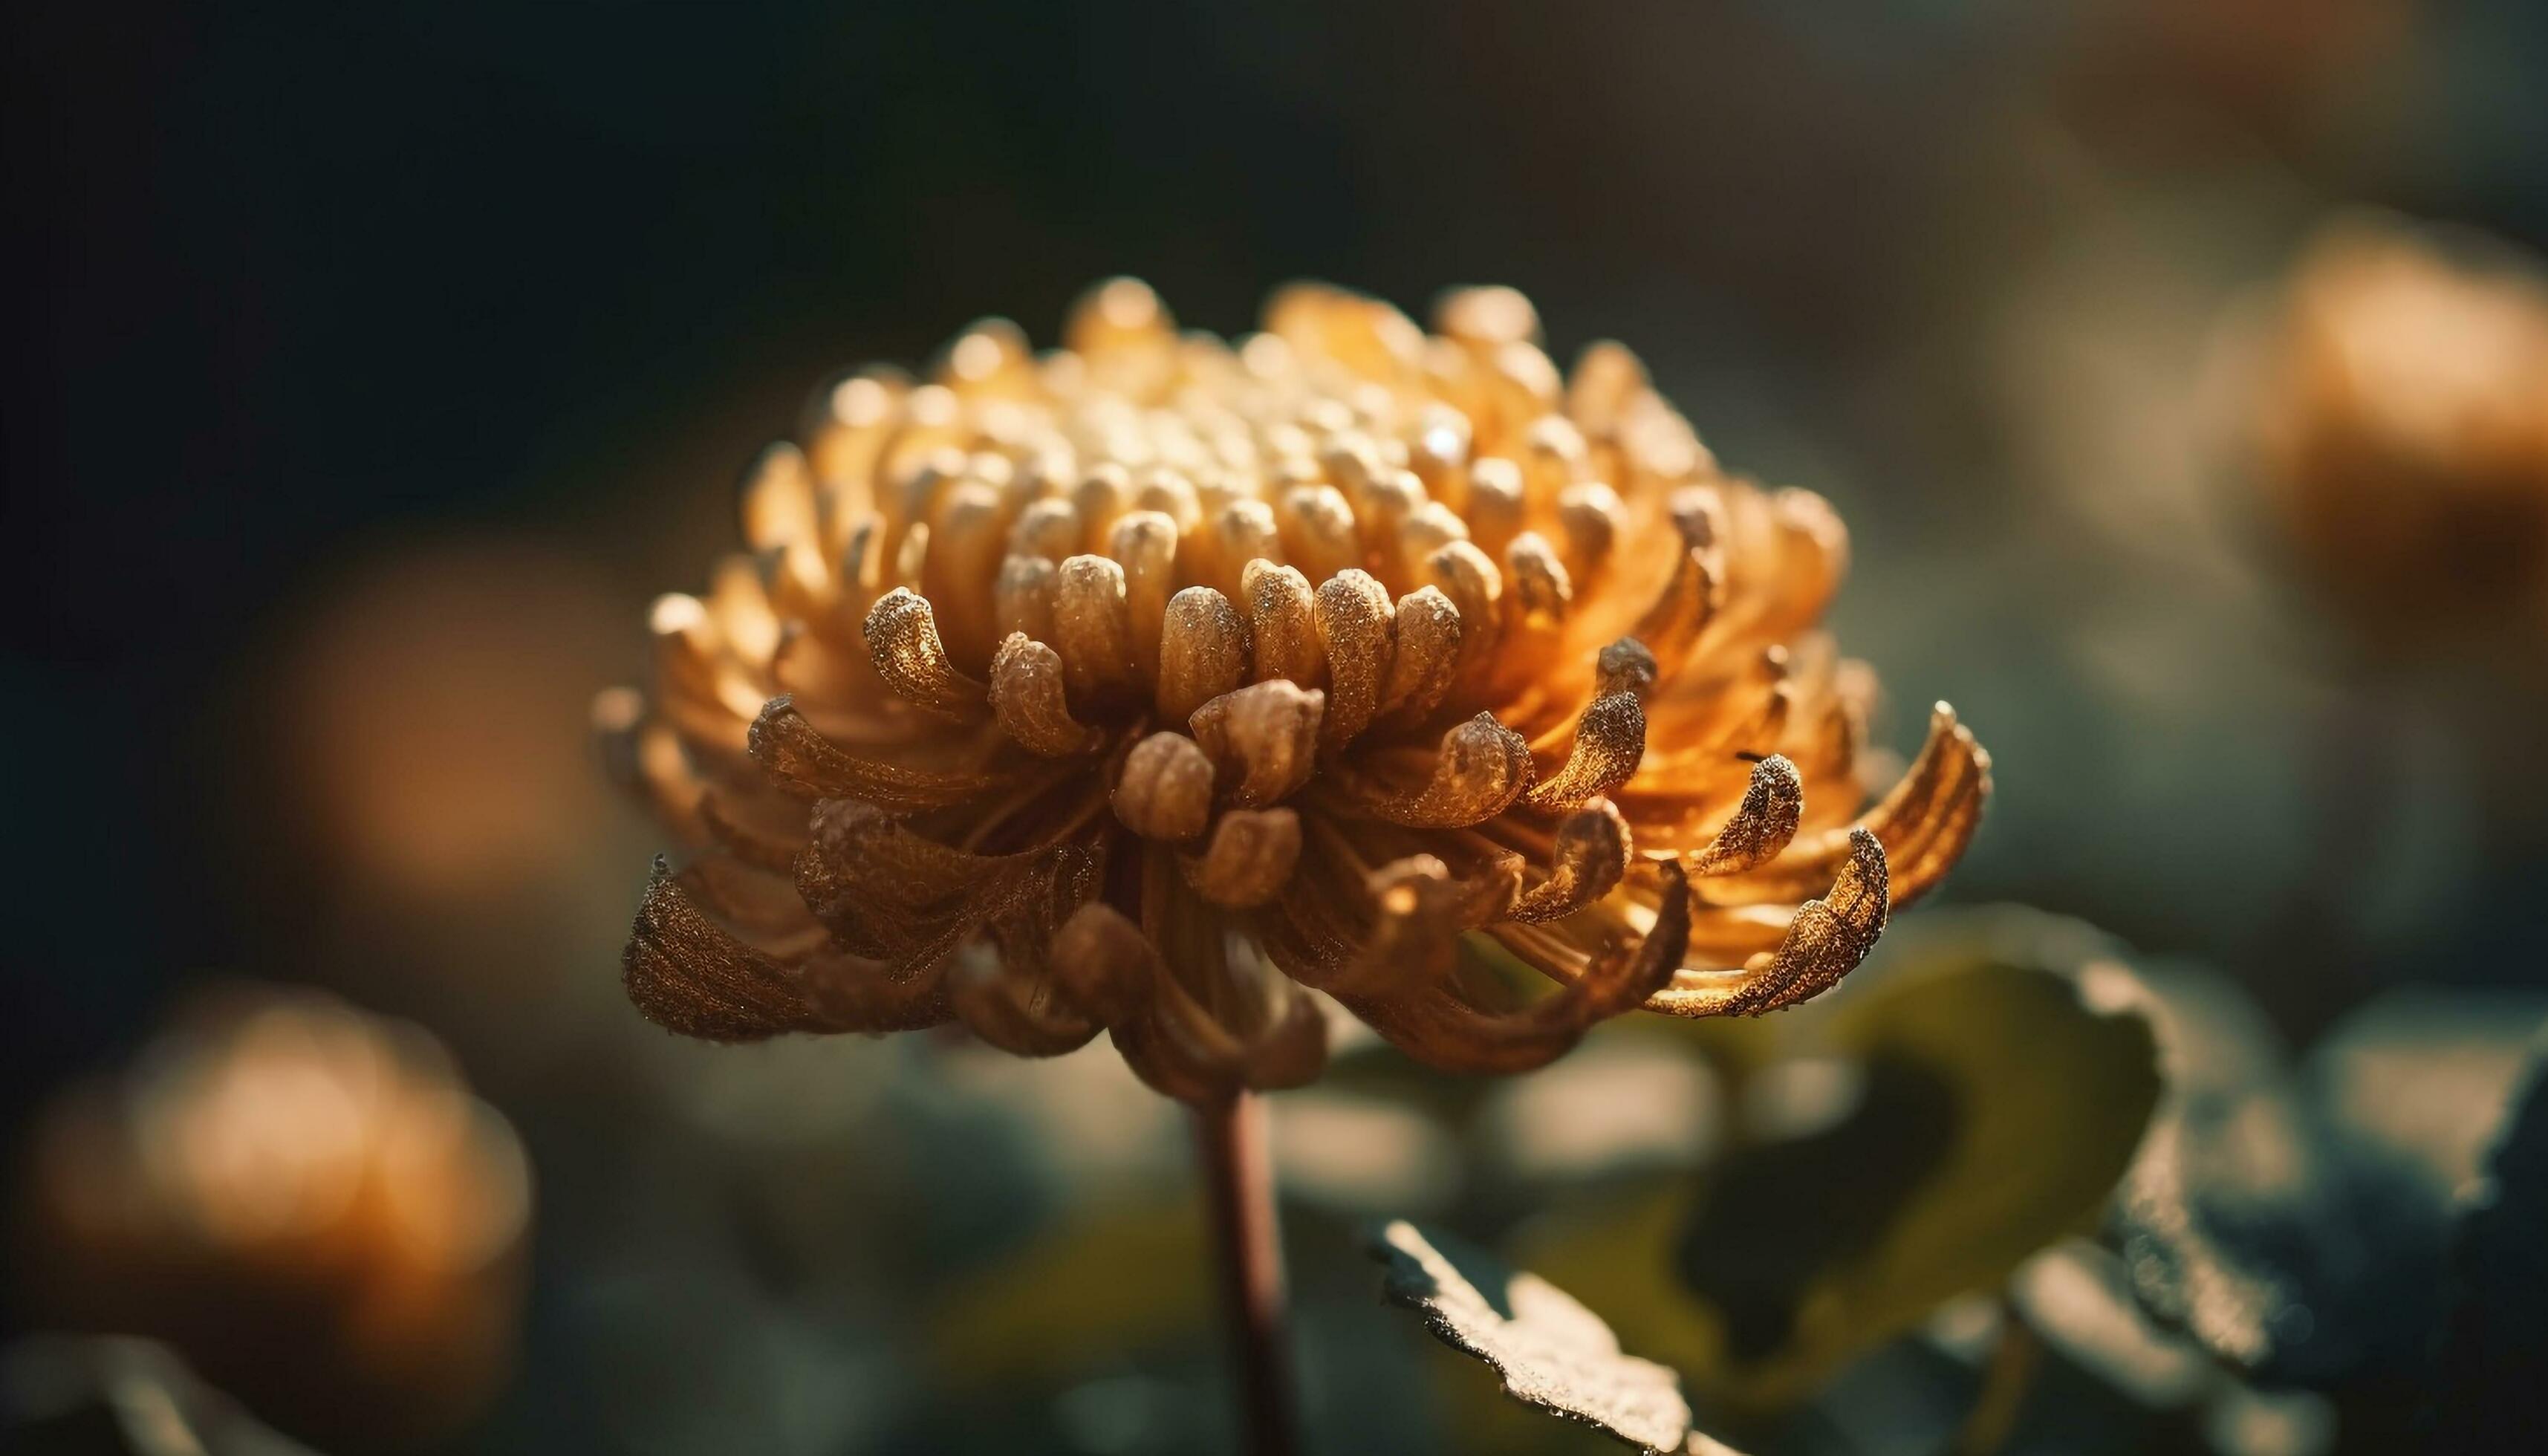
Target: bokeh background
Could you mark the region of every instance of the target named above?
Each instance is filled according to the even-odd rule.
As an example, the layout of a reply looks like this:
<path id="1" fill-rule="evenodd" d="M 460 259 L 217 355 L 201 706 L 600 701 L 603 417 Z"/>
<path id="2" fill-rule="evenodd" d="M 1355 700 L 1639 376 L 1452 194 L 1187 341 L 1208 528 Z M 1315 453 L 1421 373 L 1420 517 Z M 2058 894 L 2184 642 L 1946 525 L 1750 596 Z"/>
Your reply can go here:
<path id="1" fill-rule="evenodd" d="M 2548 610 L 2507 604 L 2398 635 L 2366 633 L 2289 545 L 2241 425 L 2241 328 L 2329 221 L 2376 208 L 2548 250 L 2548 10 L 2524 0 L 1464 4 L 12 7 L 6 19 L 13 370 L 5 531 L 8 885 L 0 1065 L 16 1204 L 39 1176 L 40 1113 L 248 982 L 317 988 L 436 1040 L 452 1076 L 511 1125 L 535 1190 L 504 1285 L 521 1312 L 506 1374 L 445 1386 L 418 1416 L 279 1403 L 258 1412 L 328 1448 L 609 1452 L 1216 1449 L 1226 1441 L 1179 1119 L 1099 1054 L 1020 1065 L 933 1040 L 703 1049 L 655 1033 L 619 1000 L 616 956 L 657 835 L 605 788 L 585 742 L 592 693 L 642 674 L 644 605 L 734 545 L 732 480 L 832 368 L 918 357 L 990 312 L 1045 339 L 1093 278 L 1141 275 L 1193 325 L 1236 332 L 1275 283 L 1320 276 L 1420 309 L 1446 283 L 1509 282 L 1535 298 L 1560 360 L 1593 337 L 1625 338 L 1732 468 L 1826 494 L 1852 526 L 1856 568 L 1833 624 L 1888 684 L 1885 741 L 1908 750 L 1932 698 L 1950 698 L 1995 753 L 1998 800 L 1945 901 L 2039 906 L 2231 987 L 2294 1054 L 2406 990 L 2493 1059 L 2446 1126 L 2494 1128 L 2548 986 Z M 1463 1425 L 1467 1387 L 1377 1302 L 1351 1228 L 1372 1214 L 1434 1215 L 1501 1238 L 1566 1187 L 1596 1209 L 1619 1173 L 1703 1167 L 1729 1116 L 1716 1083 L 1630 1036 L 1598 1039 L 1543 1098 L 1391 1073 L 1277 1100 L 1314 1422 L 1338 1451 L 1591 1441 L 1583 1432 Z M 1783 1427 L 1795 1450 L 1938 1450 L 1982 1360 L 1934 1329 L 1917 1355 L 1866 1355 L 1846 1420 Z M 2327 1450 L 2356 1396 L 2249 1396 L 2163 1438 L 2230 1449 Z M 16 1279 L 5 1334 L 54 1326 L 42 1279 Z"/>

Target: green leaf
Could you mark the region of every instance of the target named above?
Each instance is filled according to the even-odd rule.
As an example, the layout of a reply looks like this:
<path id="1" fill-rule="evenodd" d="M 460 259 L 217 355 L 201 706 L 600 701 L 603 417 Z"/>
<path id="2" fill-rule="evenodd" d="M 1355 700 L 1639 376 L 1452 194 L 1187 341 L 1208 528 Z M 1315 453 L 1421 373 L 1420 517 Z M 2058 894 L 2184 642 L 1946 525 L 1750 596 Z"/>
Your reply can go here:
<path id="1" fill-rule="evenodd" d="M 1744 1410 L 1774 1410 L 1808 1395 L 1843 1362 L 1908 1329 L 1950 1297 L 1995 1287 L 2026 1257 L 2066 1233 L 2089 1230 L 2139 1141 L 2160 1092 L 2151 1034 L 2137 1007 L 2138 983 L 2100 941 L 2061 921 L 1996 910 L 1953 918 L 1862 971 L 1839 993 L 1800 1010 L 1774 1045 L 1782 1060 L 1762 1058 L 1756 1037 L 1730 1069 L 1757 1099 L 1783 1067 L 1852 1070 L 1861 1094 L 1844 1116 L 1803 1136 L 1743 1138 L 1699 1175 L 1658 1184 L 1627 1206 L 1549 1232 L 1532 1245 L 1528 1260 L 1607 1314 L 1626 1341 L 1682 1368 L 1697 1389 Z"/>

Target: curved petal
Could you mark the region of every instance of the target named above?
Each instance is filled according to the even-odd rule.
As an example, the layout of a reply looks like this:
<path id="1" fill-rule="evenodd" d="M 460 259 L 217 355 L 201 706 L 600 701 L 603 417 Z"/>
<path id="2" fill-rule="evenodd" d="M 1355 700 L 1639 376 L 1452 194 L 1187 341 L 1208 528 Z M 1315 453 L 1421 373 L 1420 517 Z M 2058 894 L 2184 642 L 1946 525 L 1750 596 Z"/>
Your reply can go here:
<path id="1" fill-rule="evenodd" d="M 860 800 L 827 800 L 816 810 L 814 839 L 796 861 L 797 892 L 846 953 L 890 963 L 896 976 L 908 975 L 945 957 L 974 932 L 1017 913 L 1040 897 L 1065 897 L 1071 905 L 1086 898 L 1095 861 L 1089 850 L 1071 843 L 1005 856 L 986 856 L 935 843 Z"/>
<path id="2" fill-rule="evenodd" d="M 1357 811 L 1369 817 L 1413 828 L 1444 829 L 1475 825 L 1502 812 L 1529 788 L 1535 772 L 1526 741 L 1484 711 L 1446 732 L 1433 753 L 1399 751 L 1376 755 L 1368 767 L 1338 769 L 1335 777 L 1338 794 Z"/>
<path id="3" fill-rule="evenodd" d="M 995 787 L 995 777 L 978 767 L 924 767 L 905 762 L 887 762 L 856 755 L 825 738 L 799 713 L 788 695 L 771 698 L 750 728 L 750 752 L 777 786 L 801 799 L 855 798 L 900 814 L 943 807 L 970 799 Z"/>
<path id="4" fill-rule="evenodd" d="M 826 1021 L 826 1030 L 869 1035 L 922 1030 L 945 1024 L 952 1015 L 943 963 L 926 966 L 914 974 L 900 975 L 887 963 L 827 949 L 808 956 L 797 968 L 799 984 L 808 1006 Z"/>
<path id="5" fill-rule="evenodd" d="M 1553 994 L 1508 1011 L 1485 1011 L 1469 1001 L 1449 978 L 1397 993 L 1344 999 L 1380 1034 L 1412 1056 L 1442 1070 L 1476 1074 L 1508 1074 L 1542 1067 L 1572 1047 L 1592 1025 L 1648 1003 L 1674 977 L 1685 946 L 1688 906 L 1679 867 L 1668 861 L 1658 864 L 1664 891 L 1656 922 L 1643 937 L 1619 937 L 1591 958 L 1584 970 Z"/>
<path id="6" fill-rule="evenodd" d="M 1898 784 L 1855 823 L 1796 843 L 1756 871 L 1736 878 L 1710 880 L 1697 888 L 1702 900 L 1712 904 L 1755 904 L 1801 898 L 1840 872 L 1844 864 L 1855 857 L 1854 838 L 1861 830 L 1872 834 L 1899 867 L 1894 879 L 1897 902 L 1907 904 L 1936 885 L 1968 845 L 1990 793 L 1989 758 L 1948 705 L 1938 703 L 1924 748 Z"/>
<path id="7" fill-rule="evenodd" d="M 1680 1016 L 1757 1015 L 1807 999 L 1835 984 L 1864 959 L 1884 928 L 1889 910 L 1885 850 L 1872 833 L 1863 828 L 1851 832 L 1852 857 L 1824 897 L 1799 907 L 1779 948 L 1759 956 L 1739 971 L 1682 971 L 1646 1002 L 1647 1009 Z"/>
<path id="8" fill-rule="evenodd" d="M 1138 1076 L 1161 1094 L 1189 1102 L 1215 1101 L 1241 1090 L 1297 1086 L 1314 1079 L 1325 1061 L 1326 1038 L 1323 1014 L 1307 995 L 1278 976 L 1230 980 L 1228 1014 L 1216 1015 L 1169 970 L 1150 937 L 1112 907 L 1092 900 L 1063 924 L 1051 947 L 1056 975 L 1068 995 L 1106 1022 L 1112 1042 Z"/>
<path id="9" fill-rule="evenodd" d="M 650 1021 L 682 1035 L 723 1042 L 755 1041 L 789 1032 L 826 1030 L 825 1022 L 810 1010 L 786 966 L 719 928 L 690 901 L 664 859 L 658 858 L 623 956 L 623 981 L 628 997 Z"/>
<path id="10" fill-rule="evenodd" d="M 1062 1054 L 1086 1045 L 1100 1030 L 1100 1022 L 1057 994 L 1050 980 L 1018 974 L 995 957 L 967 957 L 950 967 L 946 975 L 947 997 L 956 1019 L 988 1045 L 1015 1055 L 1042 1057 Z"/>
<path id="11" fill-rule="evenodd" d="M 1561 919 L 1584 910 L 1609 893 L 1625 875 L 1632 854 L 1633 843 L 1628 823 L 1608 800 L 1596 797 L 1562 822 L 1555 833 L 1547 877 L 1520 897 L 1511 910 L 1512 920 L 1529 923 Z"/>
<path id="12" fill-rule="evenodd" d="M 1791 842 L 1800 821 L 1803 803 L 1803 784 L 1795 767 L 1782 756 L 1773 755 L 1755 766 L 1745 796 L 1732 815 L 1705 847 L 1683 857 L 1684 870 L 1693 878 L 1743 873 L 1777 856 Z"/>
<path id="13" fill-rule="evenodd" d="M 985 686 L 957 670 L 940 636 L 930 599 L 899 586 L 876 600 L 864 620 L 864 635 L 875 671 L 893 692 L 927 713 L 955 722 L 968 722 L 979 716 L 985 704 Z"/>
<path id="14" fill-rule="evenodd" d="M 1646 750 L 1647 724 L 1642 703 L 1634 690 L 1621 689 L 1601 693 L 1586 706 L 1575 727 L 1575 741 L 1566 762 L 1555 774 L 1537 783 L 1529 792 L 1529 802 L 1541 808 L 1565 808 L 1615 792 L 1635 774 Z"/>

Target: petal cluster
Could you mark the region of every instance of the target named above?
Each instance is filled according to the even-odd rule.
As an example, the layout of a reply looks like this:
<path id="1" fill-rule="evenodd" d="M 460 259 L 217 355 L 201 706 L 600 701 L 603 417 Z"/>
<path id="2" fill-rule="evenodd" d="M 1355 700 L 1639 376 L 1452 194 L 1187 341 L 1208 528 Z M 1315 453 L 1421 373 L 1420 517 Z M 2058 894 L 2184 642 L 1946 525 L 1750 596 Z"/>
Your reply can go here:
<path id="1" fill-rule="evenodd" d="M 743 486 L 744 553 L 725 562 L 707 592 L 657 601 L 653 690 L 605 693 L 595 712 L 616 764 L 684 837 L 686 864 L 658 862 L 625 961 L 629 994 L 656 1021 L 704 1038 L 917 1028 L 954 1020 L 1003 1049 L 1049 1055 L 1106 1033 L 1145 1081 L 1188 1100 L 1309 1080 L 1325 1057 L 1323 993 L 1418 1058 L 1455 1071 L 1518 1072 L 1560 1055 L 1594 1022 L 1637 1007 L 1688 1016 L 1766 1012 L 1824 990 L 1860 961 L 1895 906 L 1935 885 L 1969 841 L 1988 791 L 1988 759 L 1943 705 L 1909 772 L 1870 808 L 1862 762 L 1873 678 L 1815 627 L 1845 569 L 1846 533 L 1820 498 L 1729 478 L 1623 346 L 1594 344 L 1568 375 L 1543 352 L 1532 306 L 1506 288 L 1446 294 L 1430 334 L 1388 304 L 1320 285 L 1286 288 L 1243 339 L 1180 332 L 1146 286 L 1119 279 L 1090 292 L 1046 354 L 998 319 L 959 334 L 925 380 L 867 369 L 822 391 L 799 442 L 768 450 Z"/>

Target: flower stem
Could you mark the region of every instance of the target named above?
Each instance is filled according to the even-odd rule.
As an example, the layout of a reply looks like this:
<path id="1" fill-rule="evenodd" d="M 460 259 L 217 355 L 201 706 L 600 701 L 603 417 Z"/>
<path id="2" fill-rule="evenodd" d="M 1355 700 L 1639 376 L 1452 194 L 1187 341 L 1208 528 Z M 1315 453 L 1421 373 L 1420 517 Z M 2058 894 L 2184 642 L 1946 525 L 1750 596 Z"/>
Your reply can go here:
<path id="1" fill-rule="evenodd" d="M 1983 1370 L 1980 1388 L 1952 1448 L 1959 1456 L 1991 1456 L 2007 1447 L 2044 1353 L 2038 1337 L 2012 1305 L 2002 1300 L 2000 1331 Z"/>
<path id="2" fill-rule="evenodd" d="M 1238 1387 L 1244 1450 L 1252 1456 L 1293 1456 L 1298 1449 L 1296 1391 L 1287 1323 L 1285 1283 L 1264 1105 L 1258 1097 L 1242 1092 L 1227 1101 L 1196 1106 L 1199 1150 Z"/>

